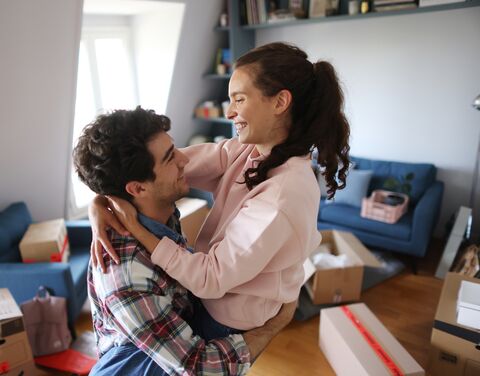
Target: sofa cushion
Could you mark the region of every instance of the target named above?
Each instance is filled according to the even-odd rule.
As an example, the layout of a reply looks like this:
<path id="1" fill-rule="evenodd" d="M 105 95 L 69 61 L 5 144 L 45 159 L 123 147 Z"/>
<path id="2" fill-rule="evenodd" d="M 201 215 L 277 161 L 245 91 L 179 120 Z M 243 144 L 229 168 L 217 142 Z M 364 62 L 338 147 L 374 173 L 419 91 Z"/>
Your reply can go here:
<path id="1" fill-rule="evenodd" d="M 425 192 L 434 182 L 436 178 L 436 169 L 433 164 L 417 163 L 410 163 L 386 161 L 366 159 L 367 158 L 350 157 L 355 163 L 356 169 L 363 170 L 372 170 L 373 174 L 370 185 L 368 195 L 375 189 L 384 189 L 383 186 L 386 180 L 391 177 L 399 179 L 410 173 L 414 173 L 414 178 L 411 183 L 412 187 L 410 194 L 411 203 L 416 204 Z"/>
<path id="2" fill-rule="evenodd" d="M 30 214 L 24 202 L 18 202 L 13 204 L 12 204 L 2 211 L 0 213 L 0 262 L 20 262 L 21 258 L 18 245 L 28 227 L 32 221 Z"/>
<path id="3" fill-rule="evenodd" d="M 325 201 L 330 204 L 333 203 L 341 203 L 350 205 L 355 206 L 360 208 L 362 204 L 362 199 L 367 196 L 367 193 L 372 175 L 373 172 L 370 170 L 351 170 L 348 174 L 345 188 L 341 190 L 337 190 L 335 194 L 334 199 Z"/>
<path id="4" fill-rule="evenodd" d="M 338 203 L 330 204 L 326 204 L 322 200 L 320 207 L 320 211 L 318 217 L 319 221 L 323 222 L 327 222 L 340 225 L 381 235 L 388 237 L 404 240 L 409 240 L 411 235 L 412 217 L 412 212 L 407 212 L 396 224 L 389 224 L 378 221 L 368 219 L 360 217 L 360 208 L 348 205 Z"/>

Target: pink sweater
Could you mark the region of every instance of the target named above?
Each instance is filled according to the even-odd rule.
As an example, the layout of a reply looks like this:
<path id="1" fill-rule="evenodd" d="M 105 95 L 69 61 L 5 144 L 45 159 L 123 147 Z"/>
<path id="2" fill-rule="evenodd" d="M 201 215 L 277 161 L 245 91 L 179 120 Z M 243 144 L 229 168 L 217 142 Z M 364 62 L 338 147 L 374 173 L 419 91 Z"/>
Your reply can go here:
<path id="1" fill-rule="evenodd" d="M 244 180 L 243 173 L 257 159 L 263 158 L 253 145 L 243 145 L 235 138 L 218 144 L 204 144 L 192 146 L 182 150 L 191 159 L 186 169 L 187 180 L 193 187 L 213 192 L 215 202 L 196 240 L 195 253 L 191 254 L 166 237 L 161 240 L 152 255 L 152 261 L 196 295 L 202 298 L 206 308 L 214 319 L 223 324 L 237 329 L 248 330 L 262 325 L 277 313 L 283 303 L 297 299 L 304 278 L 303 263 L 306 258 L 318 245 L 321 239 L 316 226 L 320 195 L 319 188 L 307 157 L 292 157 L 285 164 L 272 170 L 268 179 L 249 192 L 245 184 L 237 184 Z"/>

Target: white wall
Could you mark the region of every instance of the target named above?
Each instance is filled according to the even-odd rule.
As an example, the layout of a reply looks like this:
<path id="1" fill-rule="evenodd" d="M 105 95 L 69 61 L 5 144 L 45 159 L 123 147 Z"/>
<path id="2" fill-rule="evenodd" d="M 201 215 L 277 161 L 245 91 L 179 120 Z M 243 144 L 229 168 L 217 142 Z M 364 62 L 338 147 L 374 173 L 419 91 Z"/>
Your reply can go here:
<path id="1" fill-rule="evenodd" d="M 25 201 L 29 207 L 35 220 L 39 220 L 63 216 L 65 204 L 66 182 L 71 126 L 72 128 L 77 65 L 82 13 L 82 0 L 16 0 L 12 1 L 0 1 L 0 188 L 0 210 L 12 202 L 20 200 Z"/>
<path id="2" fill-rule="evenodd" d="M 161 114 L 165 113 L 177 50 L 185 4 L 179 3 L 170 3 L 161 5 L 161 10 L 145 13 L 134 16 L 132 22 L 134 39 L 133 44 L 135 49 L 137 78 L 139 87 L 139 100 L 143 108 L 152 109 Z"/>
<path id="3" fill-rule="evenodd" d="M 219 41 L 222 37 L 221 33 L 213 31 L 214 26 L 218 24 L 218 19 L 224 4 L 224 0 L 186 0 L 187 5 L 185 9 L 184 18 L 175 64 L 166 113 L 172 120 L 172 134 L 177 145 L 181 146 L 186 145 L 191 135 L 196 134 L 201 124 L 193 120 L 193 110 L 201 101 L 217 97 L 220 82 L 214 82 L 201 78 L 205 73 L 211 72 Z"/>
<path id="4" fill-rule="evenodd" d="M 448 11 L 323 23 L 293 27 L 284 27 L 257 31 L 256 38 L 257 45 L 279 40 L 295 43 L 307 51 L 311 59 L 324 59 L 334 63 L 345 89 L 348 117 L 352 126 L 351 151 L 352 155 L 392 160 L 434 163 L 438 168 L 437 178 L 445 182 L 445 190 L 440 221 L 436 234 L 441 234 L 446 220 L 461 205 L 468 205 L 480 128 L 480 112 L 473 110 L 471 104 L 480 90 L 480 7 Z"/>

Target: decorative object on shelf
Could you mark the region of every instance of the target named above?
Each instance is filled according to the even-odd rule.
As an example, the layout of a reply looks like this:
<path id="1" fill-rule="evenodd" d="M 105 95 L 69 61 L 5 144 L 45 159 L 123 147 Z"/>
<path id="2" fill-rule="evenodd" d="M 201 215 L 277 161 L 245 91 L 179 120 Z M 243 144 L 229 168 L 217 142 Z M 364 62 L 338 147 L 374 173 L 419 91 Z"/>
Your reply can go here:
<path id="1" fill-rule="evenodd" d="M 355 15 L 359 13 L 360 8 L 358 0 L 350 0 L 348 4 L 348 11 L 349 15 Z"/>
<path id="2" fill-rule="evenodd" d="M 289 9 L 297 19 L 302 19 L 307 17 L 307 7 L 308 9 L 307 1 L 303 0 L 289 0 Z"/>
<path id="3" fill-rule="evenodd" d="M 415 176 L 412 172 L 400 177 L 400 180 L 393 177 L 389 177 L 384 183 L 383 188 L 388 190 L 405 194 L 410 195 L 412 188 L 412 182 Z"/>
<path id="4" fill-rule="evenodd" d="M 362 201 L 361 217 L 379 221 L 391 224 L 395 223 L 407 212 L 409 199 L 408 195 L 401 193 L 379 190 L 374 190 L 369 198 L 364 198 Z"/>
<path id="5" fill-rule="evenodd" d="M 215 60 L 215 72 L 219 75 L 224 75 L 231 72 L 231 56 L 230 49 L 226 48 L 219 48 L 216 55 Z"/>
<path id="6" fill-rule="evenodd" d="M 228 14 L 226 13 L 222 13 L 219 18 L 219 26 L 222 27 L 228 27 Z"/>
<path id="7" fill-rule="evenodd" d="M 311 0 L 309 8 L 309 18 L 316 18 L 330 16 L 338 13 L 339 0 Z"/>
<path id="8" fill-rule="evenodd" d="M 222 116 L 222 111 L 220 105 L 215 101 L 205 101 L 196 108 L 195 112 L 195 116 L 198 118 L 207 118 L 205 119 L 214 118 L 218 118 Z"/>
<path id="9" fill-rule="evenodd" d="M 370 10 L 370 5 L 369 0 L 362 0 L 360 6 L 360 10 L 362 14 L 368 13 Z"/>

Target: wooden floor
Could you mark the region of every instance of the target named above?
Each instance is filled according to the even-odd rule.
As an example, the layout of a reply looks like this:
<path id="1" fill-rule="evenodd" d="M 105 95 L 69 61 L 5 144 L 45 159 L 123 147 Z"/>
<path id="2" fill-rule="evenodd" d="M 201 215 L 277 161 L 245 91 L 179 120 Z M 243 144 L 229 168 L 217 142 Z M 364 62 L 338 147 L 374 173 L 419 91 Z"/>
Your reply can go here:
<path id="1" fill-rule="evenodd" d="M 439 241 L 434 241 L 427 254 L 420 264 L 416 276 L 409 267 L 401 274 L 366 291 L 361 298 L 381 321 L 423 368 L 427 367 L 431 329 L 442 286 L 442 280 L 437 279 L 433 276 L 444 245 Z M 318 339 L 319 317 L 302 322 L 294 321 L 281 332 L 270 344 L 261 356 L 256 361 L 248 375 L 253 376 L 296 376 L 335 375 L 318 346 Z M 91 329 L 91 322 L 88 313 L 83 313 L 77 323 L 76 328 L 78 333 Z"/>

